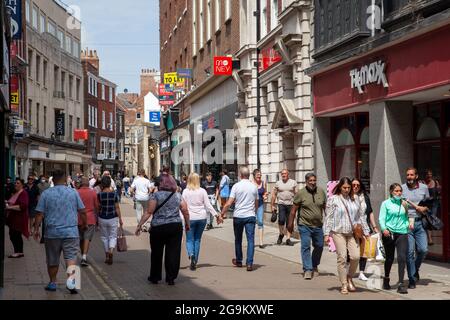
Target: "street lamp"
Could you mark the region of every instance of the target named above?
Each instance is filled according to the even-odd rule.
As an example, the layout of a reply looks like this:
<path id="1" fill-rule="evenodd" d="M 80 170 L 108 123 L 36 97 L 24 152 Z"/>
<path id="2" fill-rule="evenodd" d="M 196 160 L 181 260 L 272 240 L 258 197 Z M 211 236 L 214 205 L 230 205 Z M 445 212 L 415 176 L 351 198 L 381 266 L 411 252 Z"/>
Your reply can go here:
<path id="1" fill-rule="evenodd" d="M 257 83 L 256 87 L 257 93 L 256 98 L 257 102 L 256 107 L 257 114 L 254 119 L 257 125 L 257 168 L 261 170 L 260 147 L 260 138 L 261 118 L 261 114 L 260 91 L 260 75 L 259 62 L 260 50 L 258 46 L 258 42 L 260 41 L 261 35 L 261 27 L 260 23 L 261 17 L 261 5 L 260 0 L 256 0 L 257 8 L 253 15 L 256 16 L 256 64 L 255 62 L 256 70 Z"/>

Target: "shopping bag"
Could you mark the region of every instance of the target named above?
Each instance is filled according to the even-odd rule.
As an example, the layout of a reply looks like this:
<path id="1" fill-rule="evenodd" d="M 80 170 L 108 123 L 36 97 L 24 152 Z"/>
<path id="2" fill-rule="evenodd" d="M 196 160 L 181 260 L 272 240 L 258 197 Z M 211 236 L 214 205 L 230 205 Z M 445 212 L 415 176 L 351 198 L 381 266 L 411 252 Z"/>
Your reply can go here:
<path id="1" fill-rule="evenodd" d="M 382 240 L 379 234 L 377 234 L 378 238 L 377 245 L 376 255 L 375 260 L 378 261 L 384 261 L 385 259 L 385 251 L 383 245 Z"/>
<path id="2" fill-rule="evenodd" d="M 127 243 L 126 238 L 124 234 L 123 228 L 119 228 L 118 232 L 117 245 L 117 251 L 120 252 L 126 252 L 127 250 Z"/>
<path id="3" fill-rule="evenodd" d="M 361 257 L 369 259 L 374 259 L 376 256 L 376 251 L 378 240 L 378 235 L 374 235 L 365 240 L 361 243 L 360 249 L 361 249 L 360 255 L 361 253 Z"/>
<path id="4" fill-rule="evenodd" d="M 330 235 L 328 244 L 329 252 L 334 252 L 332 253 L 336 252 L 336 247 L 332 237 Z"/>

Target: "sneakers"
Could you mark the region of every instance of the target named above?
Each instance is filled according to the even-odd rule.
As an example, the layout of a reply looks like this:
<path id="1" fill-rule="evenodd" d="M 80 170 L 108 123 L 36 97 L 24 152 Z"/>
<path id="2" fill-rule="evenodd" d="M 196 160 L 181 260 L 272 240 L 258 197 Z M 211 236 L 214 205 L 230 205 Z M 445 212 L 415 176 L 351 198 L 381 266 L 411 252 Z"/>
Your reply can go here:
<path id="1" fill-rule="evenodd" d="M 359 280 L 366 281 L 368 281 L 368 279 L 364 274 L 364 272 L 360 272 L 359 276 Z"/>
<path id="2" fill-rule="evenodd" d="M 304 279 L 307 280 L 311 280 L 312 278 L 312 272 L 310 271 L 305 271 L 304 275 Z"/>
<path id="3" fill-rule="evenodd" d="M 235 259 L 232 259 L 232 263 L 235 267 L 239 267 L 239 268 L 243 266 L 242 263 L 243 262 L 239 262 Z"/>
<path id="4" fill-rule="evenodd" d="M 57 288 L 57 284 L 53 282 L 50 282 L 45 288 L 46 291 L 55 292 L 56 292 Z"/>
<path id="5" fill-rule="evenodd" d="M 85 267 L 89 266 L 89 265 L 86 259 L 82 259 L 80 263 L 81 266 Z"/>
<path id="6" fill-rule="evenodd" d="M 318 268 L 314 268 L 313 271 L 313 277 L 319 277 L 320 273 L 319 274 Z"/>
<path id="7" fill-rule="evenodd" d="M 279 235 L 277 242 L 277 245 L 281 245 L 282 243 L 282 242 L 284 235 Z"/>
<path id="8" fill-rule="evenodd" d="M 409 283 L 408 288 L 411 289 L 416 289 L 416 285 L 414 281 L 409 281 Z"/>
<path id="9" fill-rule="evenodd" d="M 190 258 L 191 262 L 190 265 L 190 269 L 191 271 L 195 271 L 196 269 L 196 264 L 195 257 L 193 254 Z"/>
<path id="10" fill-rule="evenodd" d="M 420 277 L 418 272 L 416 272 L 414 276 L 415 280 L 415 283 L 418 283 L 420 281 Z"/>
<path id="11" fill-rule="evenodd" d="M 287 239 L 285 243 L 287 246 L 293 246 L 294 245 L 291 241 L 290 239 Z"/>
<path id="12" fill-rule="evenodd" d="M 403 294 L 408 294 L 408 292 L 406 288 L 403 284 L 399 284 L 397 291 L 398 293 Z"/>
<path id="13" fill-rule="evenodd" d="M 383 289 L 386 290 L 391 290 L 390 283 L 389 285 L 390 279 L 391 278 L 386 278 L 386 276 L 383 280 Z"/>

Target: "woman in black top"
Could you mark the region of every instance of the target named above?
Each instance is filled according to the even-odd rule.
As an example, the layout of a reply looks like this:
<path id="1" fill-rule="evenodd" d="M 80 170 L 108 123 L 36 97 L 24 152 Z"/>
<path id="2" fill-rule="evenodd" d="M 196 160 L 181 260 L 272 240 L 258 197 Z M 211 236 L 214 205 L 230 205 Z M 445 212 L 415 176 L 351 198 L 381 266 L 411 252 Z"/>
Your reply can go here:
<path id="1" fill-rule="evenodd" d="M 361 180 L 355 178 L 352 181 L 352 187 L 355 197 L 355 199 L 359 201 L 362 207 L 365 208 L 365 211 L 367 219 L 367 223 L 370 229 L 370 233 L 379 233 L 379 230 L 376 224 L 373 212 L 371 205 L 370 198 L 366 191 L 364 184 L 362 184 Z M 363 274 L 366 267 L 367 262 L 367 258 L 361 257 L 359 264 L 360 272 L 359 279 L 363 281 L 368 281 L 367 277 Z"/>

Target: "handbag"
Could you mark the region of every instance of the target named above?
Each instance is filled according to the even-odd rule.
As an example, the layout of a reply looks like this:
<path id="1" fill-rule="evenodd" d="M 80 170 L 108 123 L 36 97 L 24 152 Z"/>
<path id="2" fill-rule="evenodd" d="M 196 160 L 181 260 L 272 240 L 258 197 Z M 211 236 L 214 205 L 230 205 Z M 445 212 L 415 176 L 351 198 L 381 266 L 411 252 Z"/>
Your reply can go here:
<path id="1" fill-rule="evenodd" d="M 364 240 L 364 234 L 363 229 L 361 224 L 353 224 L 352 220 L 350 216 L 349 211 L 345 203 L 340 199 L 344 206 L 348 217 L 352 226 L 352 229 L 353 235 L 356 241 L 359 242 Z"/>
<path id="2" fill-rule="evenodd" d="M 127 250 L 127 243 L 123 228 L 119 227 L 118 231 L 117 244 L 117 251 L 120 252 L 126 252 Z"/>
<path id="3" fill-rule="evenodd" d="M 364 258 L 371 259 L 375 259 L 376 257 L 376 253 L 378 238 L 378 234 L 376 234 L 367 239 L 364 240 L 365 244 L 360 246 L 360 256 Z"/>
<path id="4" fill-rule="evenodd" d="M 275 223 L 277 220 L 278 214 L 275 212 L 273 212 L 271 216 L 270 222 L 271 221 L 273 223 Z"/>
<path id="5" fill-rule="evenodd" d="M 437 231 L 442 230 L 444 225 L 443 224 L 441 220 L 437 217 L 428 212 L 422 217 L 422 222 L 424 229 L 431 231 Z"/>

